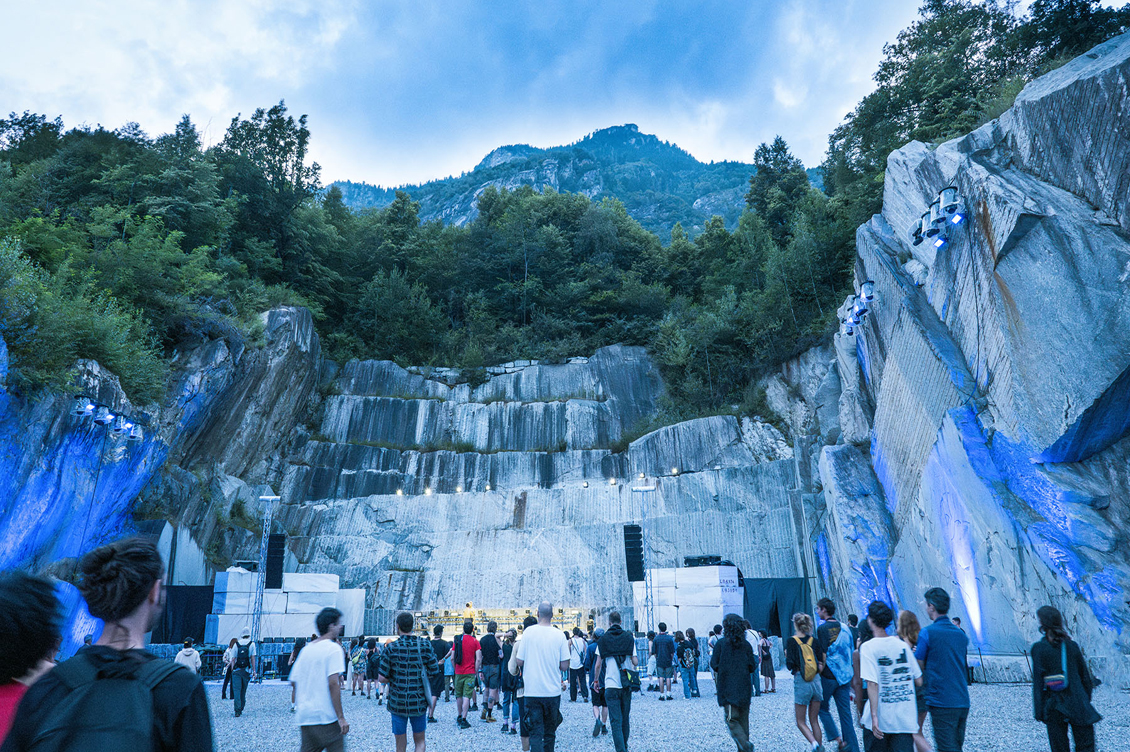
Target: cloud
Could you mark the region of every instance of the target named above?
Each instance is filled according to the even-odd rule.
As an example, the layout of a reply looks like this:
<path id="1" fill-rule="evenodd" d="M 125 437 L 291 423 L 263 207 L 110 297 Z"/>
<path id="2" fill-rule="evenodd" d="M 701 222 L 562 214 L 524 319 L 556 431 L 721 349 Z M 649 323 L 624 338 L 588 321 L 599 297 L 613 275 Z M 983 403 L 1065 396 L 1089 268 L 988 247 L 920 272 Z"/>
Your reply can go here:
<path id="1" fill-rule="evenodd" d="M 917 15 L 909 0 L 793 0 L 781 3 L 736 3 L 726 0 L 674 3 L 662 0 L 610 3 L 594 0 L 392 1 L 306 0 L 123 2 L 66 0 L 53 4 L 21 4 L 8 11 L 9 45 L 0 61 L 0 107 L 62 115 L 67 124 L 139 122 L 150 134 L 170 130 L 182 113 L 190 113 L 212 143 L 220 138 L 232 116 L 285 99 L 292 113 L 309 113 L 312 153 L 327 179 L 354 179 L 394 186 L 468 171 L 492 148 L 509 142 L 551 146 L 572 142 L 597 129 L 630 121 L 704 160 L 750 160 L 757 144 L 782 134 L 807 165 L 821 161 L 828 133 L 873 85 L 871 79 L 885 43 Z"/>
<path id="2" fill-rule="evenodd" d="M 111 128 L 135 120 L 150 128 L 171 128 L 180 113 L 190 112 L 198 122 L 218 117 L 222 122 L 253 102 L 270 104 L 270 99 L 249 99 L 248 90 L 268 90 L 282 96 L 324 71 L 327 55 L 349 27 L 356 8 L 341 0 L 263 0 L 251 3 L 219 2 L 115 2 L 21 3 L 7 10 L 8 29 L 21 31 L 7 35 L 5 54 L 0 59 L 0 86 L 11 109 L 34 109 L 51 115 L 62 113 L 68 122 L 101 123 Z"/>

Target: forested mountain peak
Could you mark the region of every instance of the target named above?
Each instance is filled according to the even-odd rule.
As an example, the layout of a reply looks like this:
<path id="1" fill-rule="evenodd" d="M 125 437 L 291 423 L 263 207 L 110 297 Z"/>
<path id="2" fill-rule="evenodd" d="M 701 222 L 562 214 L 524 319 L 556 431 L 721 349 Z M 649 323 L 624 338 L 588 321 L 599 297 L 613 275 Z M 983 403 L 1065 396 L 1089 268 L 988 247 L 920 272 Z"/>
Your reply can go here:
<path id="1" fill-rule="evenodd" d="M 677 222 L 693 237 L 703 230 L 711 216 L 722 215 L 727 227 L 734 228 L 745 204 L 744 197 L 754 165 L 738 162 L 703 163 L 683 149 L 652 134 L 642 133 L 633 123 L 602 128 L 569 145 L 544 148 L 523 144 L 504 145 L 491 151 L 470 173 L 397 189 L 347 181 L 338 182 L 345 204 L 355 209 L 378 208 L 392 204 L 397 190 L 405 191 L 421 205 L 420 217 L 462 227 L 478 216 L 477 198 L 487 186 L 511 189 L 524 185 L 582 194 L 594 200 L 614 197 L 625 205 L 629 215 L 665 240 Z"/>

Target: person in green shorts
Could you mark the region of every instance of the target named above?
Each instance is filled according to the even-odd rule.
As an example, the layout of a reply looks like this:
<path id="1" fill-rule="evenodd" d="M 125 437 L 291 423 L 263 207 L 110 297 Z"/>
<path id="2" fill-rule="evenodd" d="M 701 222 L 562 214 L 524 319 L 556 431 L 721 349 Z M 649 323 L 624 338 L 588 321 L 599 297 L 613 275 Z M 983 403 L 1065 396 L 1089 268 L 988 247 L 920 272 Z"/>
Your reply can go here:
<path id="1" fill-rule="evenodd" d="M 463 633 L 454 640 L 455 694 L 458 714 L 457 725 L 462 729 L 471 728 L 467 718 L 475 688 L 475 683 L 482 666 L 482 653 L 480 643 L 473 634 L 474 628 L 473 620 L 467 619 L 463 625 Z"/>

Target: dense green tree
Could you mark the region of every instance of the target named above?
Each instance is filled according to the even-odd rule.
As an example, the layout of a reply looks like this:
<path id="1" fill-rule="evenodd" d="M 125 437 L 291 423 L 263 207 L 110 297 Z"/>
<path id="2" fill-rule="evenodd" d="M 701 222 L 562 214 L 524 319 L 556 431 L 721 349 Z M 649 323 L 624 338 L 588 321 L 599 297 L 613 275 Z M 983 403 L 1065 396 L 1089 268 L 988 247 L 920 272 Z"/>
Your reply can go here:
<path id="1" fill-rule="evenodd" d="M 789 152 L 787 144 L 782 137 L 777 136 L 771 145 L 762 142 L 754 153 L 754 165 L 756 170 L 750 179 L 750 189 L 746 196 L 747 206 L 760 216 L 775 241 L 780 244 L 788 241 L 792 218 L 798 204 L 810 190 L 809 180 L 802 163 Z"/>

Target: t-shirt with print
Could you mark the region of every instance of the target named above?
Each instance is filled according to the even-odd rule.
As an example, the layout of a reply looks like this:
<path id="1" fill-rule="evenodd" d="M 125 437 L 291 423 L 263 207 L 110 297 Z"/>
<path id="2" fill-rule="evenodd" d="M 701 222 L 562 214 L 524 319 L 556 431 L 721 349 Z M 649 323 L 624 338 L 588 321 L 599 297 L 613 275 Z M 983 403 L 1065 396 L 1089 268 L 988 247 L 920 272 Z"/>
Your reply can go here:
<path id="1" fill-rule="evenodd" d="M 298 656 L 289 675 L 289 680 L 295 687 L 295 715 L 298 726 L 322 725 L 335 722 L 338 718 L 330 696 L 328 679 L 331 675 L 343 673 L 345 669 L 345 658 L 339 644 L 329 639 L 308 643 Z"/>
<path id="2" fill-rule="evenodd" d="M 479 641 L 472 635 L 465 634 L 455 637 L 456 642 L 462 640 L 460 649 L 462 660 L 455 664 L 455 673 L 458 675 L 467 675 L 475 673 L 476 660 L 475 653 L 481 649 Z"/>
<path id="3" fill-rule="evenodd" d="M 561 678 L 560 663 L 570 658 L 567 638 L 561 631 L 552 626 L 545 626 L 538 624 L 526 628 L 518 645 L 517 659 L 523 661 L 522 672 L 525 698 L 561 697 Z"/>
<path id="4" fill-rule="evenodd" d="M 490 633 L 484 636 L 480 642 L 480 648 L 482 652 L 482 666 L 500 665 L 500 657 L 501 647 L 495 635 Z"/>
<path id="5" fill-rule="evenodd" d="M 884 733 L 916 733 L 918 729 L 917 708 L 915 697 L 915 678 L 923 675 L 910 647 L 896 635 L 868 640 L 860 647 L 860 675 L 865 682 L 878 685 L 878 729 Z M 864 728 L 871 729 L 871 709 L 869 699 L 860 718 Z"/>

